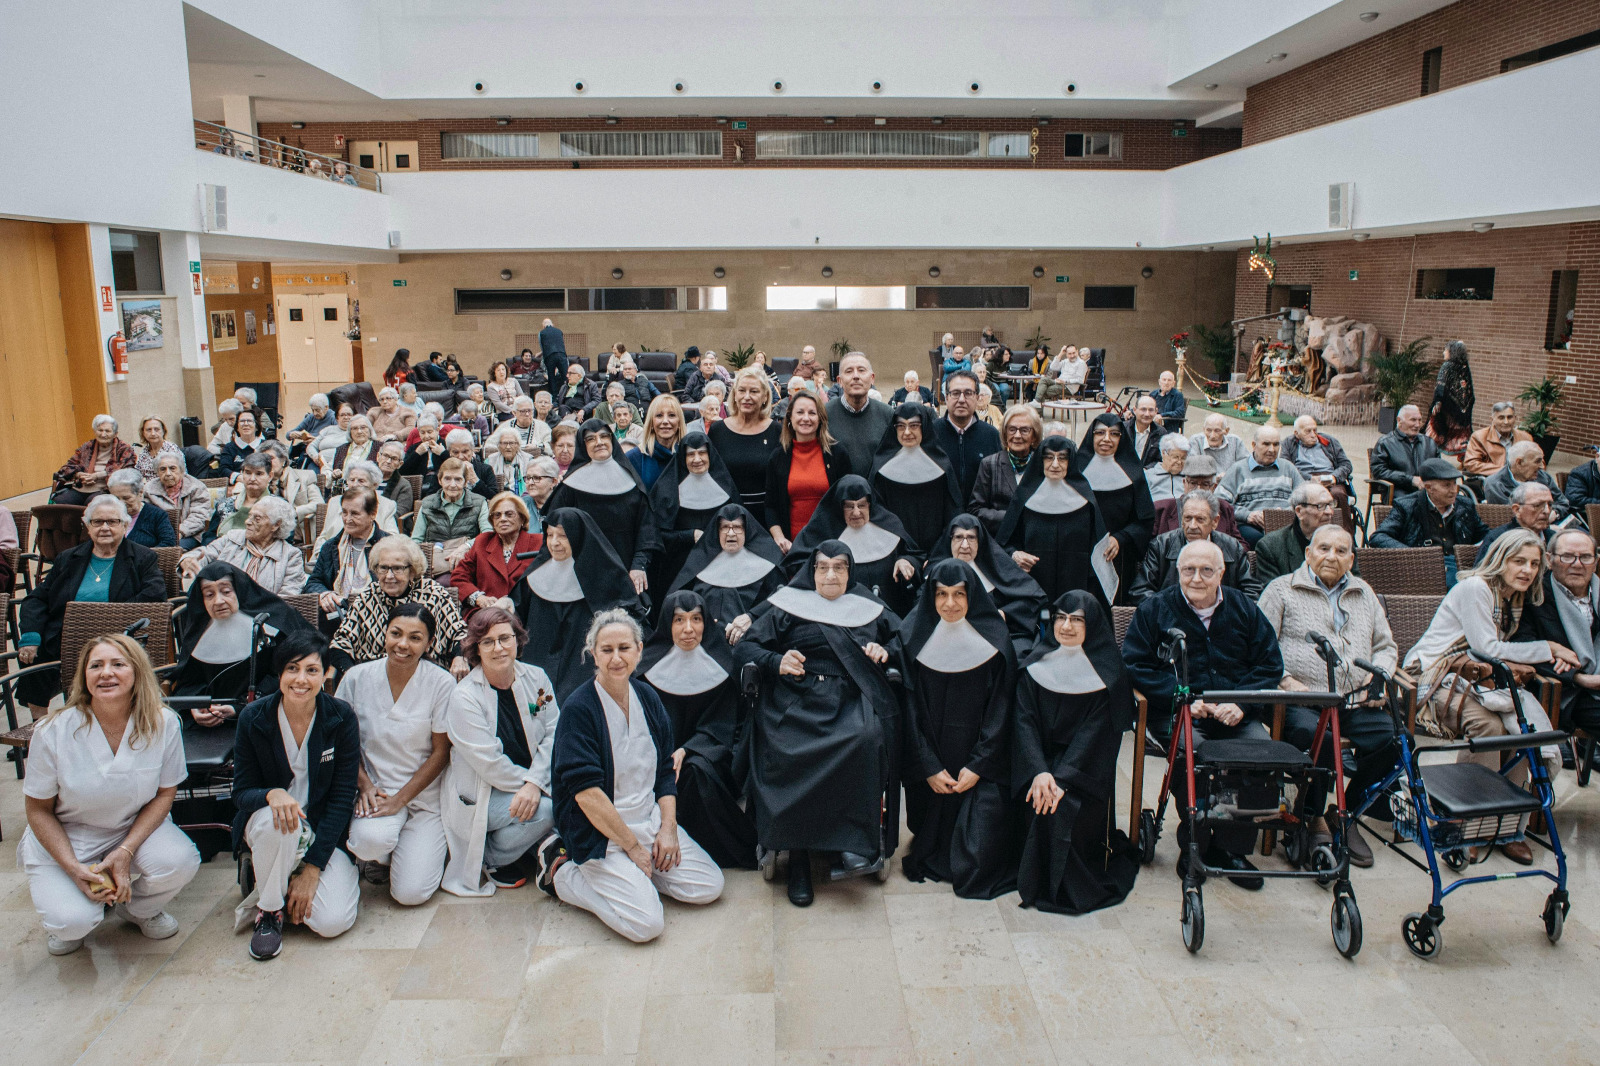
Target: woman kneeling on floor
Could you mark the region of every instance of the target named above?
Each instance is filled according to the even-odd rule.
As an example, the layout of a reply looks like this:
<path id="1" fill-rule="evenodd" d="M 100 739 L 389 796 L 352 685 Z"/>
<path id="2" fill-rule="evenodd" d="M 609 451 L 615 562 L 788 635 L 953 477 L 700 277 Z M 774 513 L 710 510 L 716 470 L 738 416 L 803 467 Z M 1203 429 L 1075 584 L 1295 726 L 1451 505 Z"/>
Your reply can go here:
<path id="1" fill-rule="evenodd" d="M 176 787 L 187 777 L 180 719 L 161 704 L 161 693 L 145 651 L 132 638 L 113 634 L 90 643 L 79 656 L 65 705 L 40 721 L 32 735 L 24 791 L 28 825 L 18 850 L 18 861 L 27 875 L 32 900 L 48 935 L 47 949 L 53 956 L 73 953 L 104 918 L 106 906 L 154 940 L 173 936 L 180 926 L 163 908 L 195 876 L 200 859 L 194 844 L 169 819 Z"/>
<path id="2" fill-rule="evenodd" d="M 665 922 L 660 892 L 684 903 L 708 904 L 721 895 L 724 875 L 707 853 L 677 826 L 672 727 L 664 706 L 651 688 L 630 681 L 643 653 L 641 626 L 624 610 L 612 609 L 595 615 L 585 643 L 598 668 L 594 683 L 580 686 L 568 700 L 557 731 L 553 773 L 558 834 L 539 846 L 540 886 L 563 901 L 596 914 L 609 927 L 636 943 L 659 937 Z"/>
<path id="3" fill-rule="evenodd" d="M 273 658 L 280 690 L 246 706 L 240 715 L 234 756 L 235 852 L 248 847 L 260 896 L 249 953 L 259 961 L 273 958 L 281 951 L 283 923 L 304 924 L 323 937 L 336 937 L 354 925 L 359 901 L 359 876 L 344 847 L 358 791 L 360 744 L 358 719 L 348 703 L 322 692 L 327 644 L 319 633 L 302 633 L 283 641 Z"/>

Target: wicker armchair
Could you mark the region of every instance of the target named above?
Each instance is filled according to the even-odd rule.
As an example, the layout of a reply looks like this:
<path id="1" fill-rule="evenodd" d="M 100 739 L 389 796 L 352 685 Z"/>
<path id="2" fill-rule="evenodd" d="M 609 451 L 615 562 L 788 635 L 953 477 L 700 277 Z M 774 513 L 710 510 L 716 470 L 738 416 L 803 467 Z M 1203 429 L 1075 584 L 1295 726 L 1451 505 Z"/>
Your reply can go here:
<path id="1" fill-rule="evenodd" d="M 1358 551 L 1356 564 L 1362 578 L 1380 595 L 1414 595 L 1442 597 L 1446 591 L 1446 578 L 1442 547 L 1429 547 L 1390 549 L 1364 547 Z"/>
<path id="2" fill-rule="evenodd" d="M 1511 522 L 1513 517 L 1511 505 L 1507 504 L 1479 503 L 1476 507 L 1479 516 L 1488 528 L 1493 529 Z"/>
<path id="3" fill-rule="evenodd" d="M 1263 510 L 1262 528 L 1267 534 L 1288 526 L 1295 518 L 1293 510 L 1286 508 L 1271 508 Z"/>

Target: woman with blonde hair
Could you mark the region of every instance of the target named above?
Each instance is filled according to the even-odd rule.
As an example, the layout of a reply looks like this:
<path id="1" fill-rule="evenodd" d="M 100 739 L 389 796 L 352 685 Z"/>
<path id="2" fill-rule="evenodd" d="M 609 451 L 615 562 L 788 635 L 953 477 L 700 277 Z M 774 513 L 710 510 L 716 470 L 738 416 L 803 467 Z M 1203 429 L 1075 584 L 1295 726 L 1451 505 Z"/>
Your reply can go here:
<path id="1" fill-rule="evenodd" d="M 47 949 L 53 956 L 73 953 L 104 918 L 106 906 L 154 940 L 173 936 L 180 923 L 163 909 L 194 876 L 201 862 L 193 842 L 169 820 L 177 785 L 187 777 L 180 720 L 163 702 L 147 653 L 131 638 L 117 633 L 95 639 L 79 654 L 66 703 L 39 723 L 32 734 L 24 791 L 28 825 L 18 849 L 18 860 L 27 876 L 32 900 L 48 935 Z"/>
<path id="2" fill-rule="evenodd" d="M 767 467 L 773 453 L 779 448 L 781 427 L 772 416 L 772 392 L 765 374 L 758 368 L 747 366 L 733 375 L 728 416 L 707 426 L 705 432 L 724 462 L 740 493 L 740 503 L 757 515 L 764 514 Z"/>
<path id="3" fill-rule="evenodd" d="M 638 449 L 627 454 L 628 460 L 640 477 L 647 490 L 651 489 L 662 471 L 672 460 L 673 455 L 684 434 L 685 416 L 679 400 L 670 394 L 661 394 L 651 401 L 644 418 L 643 437 Z"/>
<path id="4" fill-rule="evenodd" d="M 979 464 L 968 506 L 971 513 L 981 520 L 991 534 L 998 532 L 1008 506 L 1035 450 L 1044 437 L 1043 426 L 1038 412 L 1030 405 L 1020 404 L 1006 411 L 998 426 L 1003 447 L 1000 451 L 984 457 Z"/>
<path id="5" fill-rule="evenodd" d="M 168 430 L 163 418 L 149 416 L 140 421 L 139 442 L 133 446 L 137 468 L 145 480 L 156 478 L 156 466 L 161 456 L 170 454 L 183 461 L 184 453 L 179 447 L 168 439 Z"/>

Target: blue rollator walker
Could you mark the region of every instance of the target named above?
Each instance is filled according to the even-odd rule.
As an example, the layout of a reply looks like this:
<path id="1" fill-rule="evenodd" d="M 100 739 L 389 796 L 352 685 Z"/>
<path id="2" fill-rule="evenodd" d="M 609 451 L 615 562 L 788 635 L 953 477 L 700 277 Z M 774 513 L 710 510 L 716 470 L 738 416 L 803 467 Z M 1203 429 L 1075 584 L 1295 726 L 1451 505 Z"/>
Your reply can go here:
<path id="1" fill-rule="evenodd" d="M 1352 959 L 1362 948 L 1362 921 L 1349 877 L 1347 821 L 1342 777 L 1313 760 L 1325 740 L 1340 750 L 1339 711 L 1347 699 L 1336 692 L 1234 691 L 1193 692 L 1190 687 L 1185 633 L 1173 627 L 1157 652 L 1177 672 L 1177 709 L 1158 809 L 1141 811 L 1141 861 L 1150 864 L 1179 761 L 1187 785 L 1180 811 L 1188 826 L 1188 859 L 1183 881 L 1181 928 L 1185 948 L 1193 954 L 1201 949 L 1205 930 L 1202 887 L 1208 876 L 1234 877 L 1238 871 L 1207 865 L 1203 859 L 1201 827 L 1240 826 L 1285 834 L 1293 869 L 1252 871 L 1251 877 L 1313 879 L 1334 889 L 1329 925 L 1337 951 Z M 1263 738 L 1220 738 L 1195 742 L 1192 705 L 1203 696 L 1206 703 L 1249 705 L 1294 705 L 1321 708 L 1311 757 L 1287 742 Z M 1320 814 L 1326 818 L 1332 843 L 1310 848 L 1310 823 Z M 1325 812 L 1307 809 L 1310 795 L 1331 792 L 1335 801 Z"/>
<path id="2" fill-rule="evenodd" d="M 1400 929 L 1407 947 L 1420 958 L 1434 958 L 1442 951 L 1443 898 L 1464 886 L 1534 877 L 1544 877 L 1555 883 L 1541 914 L 1549 942 L 1558 943 L 1570 904 L 1567 889 L 1567 860 L 1553 820 L 1553 785 L 1539 753 L 1540 747 L 1566 741 L 1569 735 L 1559 730 L 1532 732 L 1523 711 L 1520 691 L 1506 663 L 1473 652 L 1473 658 L 1487 667 L 1497 687 L 1510 692 L 1519 732 L 1497 737 L 1470 738 L 1418 749 L 1399 712 L 1392 677 L 1365 661 L 1355 660 L 1353 664 L 1375 675 L 1370 695 L 1378 699 L 1387 688 L 1389 710 L 1395 721 L 1401 750 L 1397 766 L 1356 804 L 1357 817 L 1379 802 L 1390 803 L 1397 842 L 1384 841 L 1389 848 L 1431 876 L 1433 891 L 1427 912 L 1407 914 Z M 1470 865 L 1469 848 L 1481 847 L 1486 857 L 1493 846 L 1525 839 L 1533 841 L 1555 854 L 1556 873 L 1541 868 L 1457 878 L 1445 886 L 1439 866 L 1440 856 L 1454 873 Z M 1516 752 L 1515 756 L 1498 772 L 1475 762 L 1420 765 L 1420 753 L 1459 752 Z M 1523 759 L 1529 763 L 1531 791 L 1515 785 L 1508 777 Z M 1530 815 L 1541 812 L 1549 839 L 1542 839 L 1526 829 Z M 1424 865 L 1403 846 L 1413 841 L 1427 859 Z M 1406 787 L 1390 791 L 1403 775 Z"/>

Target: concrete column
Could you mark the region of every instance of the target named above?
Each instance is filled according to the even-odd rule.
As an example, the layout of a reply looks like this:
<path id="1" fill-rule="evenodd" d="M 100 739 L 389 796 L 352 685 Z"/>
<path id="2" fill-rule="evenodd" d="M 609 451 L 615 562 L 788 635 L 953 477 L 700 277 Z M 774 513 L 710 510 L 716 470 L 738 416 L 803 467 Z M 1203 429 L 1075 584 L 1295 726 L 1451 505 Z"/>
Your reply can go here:
<path id="1" fill-rule="evenodd" d="M 121 315 L 116 297 L 109 230 L 108 226 L 89 224 L 88 229 L 91 251 L 93 277 L 97 299 L 101 359 L 106 382 L 125 380 L 126 375 L 116 375 L 106 345 L 112 335 L 122 330 Z"/>
<path id="2" fill-rule="evenodd" d="M 226 95 L 222 97 L 224 117 L 224 125 L 238 134 L 247 135 L 251 138 L 250 147 L 254 150 L 253 140 L 257 132 L 255 113 L 255 103 L 253 97 L 245 95 Z"/>

